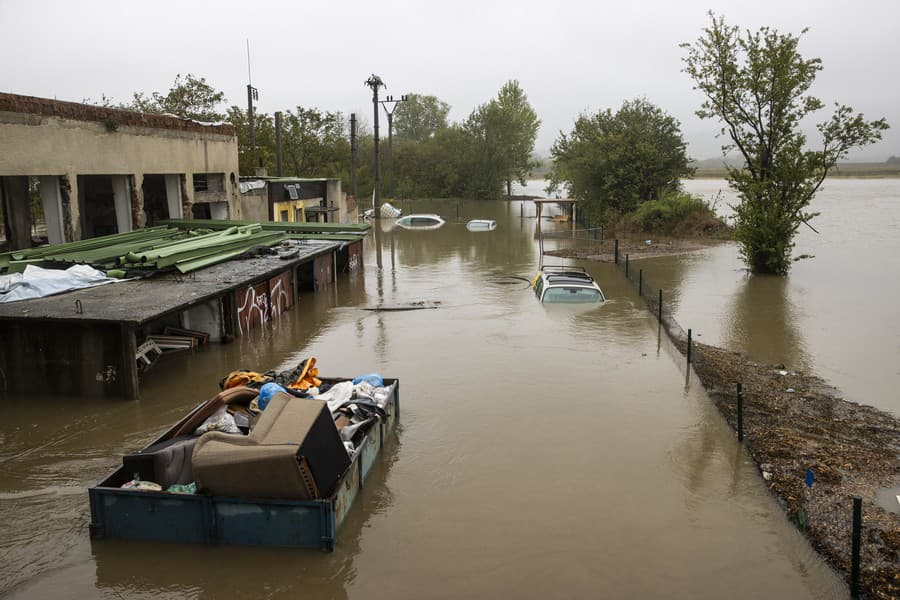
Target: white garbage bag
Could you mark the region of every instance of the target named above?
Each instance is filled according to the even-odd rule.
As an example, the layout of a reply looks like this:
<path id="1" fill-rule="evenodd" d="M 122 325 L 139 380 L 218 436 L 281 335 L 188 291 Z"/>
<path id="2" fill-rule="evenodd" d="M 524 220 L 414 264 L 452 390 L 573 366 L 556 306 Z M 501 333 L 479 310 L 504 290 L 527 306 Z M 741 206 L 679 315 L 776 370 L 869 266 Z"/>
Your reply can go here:
<path id="1" fill-rule="evenodd" d="M 27 265 L 23 273 L 0 276 L 0 303 L 43 297 L 68 291 L 114 282 L 122 280 L 107 277 L 104 273 L 87 265 L 75 265 L 65 270 L 51 269 L 46 269 L 32 265 Z"/>

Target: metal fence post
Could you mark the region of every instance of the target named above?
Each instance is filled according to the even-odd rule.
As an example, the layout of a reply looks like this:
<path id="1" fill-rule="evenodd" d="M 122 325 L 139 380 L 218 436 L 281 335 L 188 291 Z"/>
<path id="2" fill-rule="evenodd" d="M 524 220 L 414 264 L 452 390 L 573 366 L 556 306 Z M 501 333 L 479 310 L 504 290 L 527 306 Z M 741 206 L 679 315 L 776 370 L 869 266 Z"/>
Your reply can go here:
<path id="1" fill-rule="evenodd" d="M 742 442 L 744 438 L 743 425 L 743 403 L 742 384 L 737 382 L 737 419 L 738 441 Z"/>
<path id="2" fill-rule="evenodd" d="M 639 271 L 639 296 L 643 297 L 642 296 L 643 284 L 643 271 L 641 268 Z"/>
<path id="3" fill-rule="evenodd" d="M 614 243 L 614 262 L 617 266 L 619 262 L 619 242 L 617 238 Z"/>
<path id="4" fill-rule="evenodd" d="M 856 599 L 860 597 L 859 583 L 860 573 L 860 556 L 861 534 L 862 510 L 862 498 L 856 495 L 853 499 L 852 545 L 851 552 L 851 581 L 850 586 L 851 598 Z"/>
<path id="5" fill-rule="evenodd" d="M 659 318 L 659 323 L 660 325 L 662 321 L 663 305 L 663 291 L 660 287 L 659 292 L 659 302 L 658 309 L 659 313 L 658 320 Z"/>
<path id="6" fill-rule="evenodd" d="M 691 363 L 692 343 L 692 331 L 689 327 L 687 334 L 687 363 L 689 364 Z"/>
<path id="7" fill-rule="evenodd" d="M 630 254 L 626 253 L 625 258 L 625 275 L 627 279 L 629 276 L 629 255 Z"/>

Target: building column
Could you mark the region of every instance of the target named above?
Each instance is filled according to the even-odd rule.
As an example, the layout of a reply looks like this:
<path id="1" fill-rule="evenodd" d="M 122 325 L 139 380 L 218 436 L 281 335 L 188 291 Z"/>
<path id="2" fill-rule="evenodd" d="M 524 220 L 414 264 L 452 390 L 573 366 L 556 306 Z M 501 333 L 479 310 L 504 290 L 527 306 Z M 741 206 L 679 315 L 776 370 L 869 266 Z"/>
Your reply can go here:
<path id="1" fill-rule="evenodd" d="M 193 217 L 192 207 L 194 203 L 194 197 L 193 172 L 180 175 L 181 187 L 181 208 L 182 218 L 187 219 L 192 219 Z"/>
<path id="2" fill-rule="evenodd" d="M 132 230 L 131 196 L 128 184 L 128 176 L 122 175 L 113 175 L 111 178 L 113 191 L 118 233 L 125 233 Z"/>
<path id="3" fill-rule="evenodd" d="M 67 242 L 81 240 L 80 212 L 78 180 L 76 172 L 67 173 L 60 178 L 60 185 L 63 227 L 65 240 Z"/>
<path id="4" fill-rule="evenodd" d="M 136 173 L 127 177 L 130 189 L 131 225 L 133 229 L 143 229 L 146 224 L 146 213 L 144 212 L 143 173 Z"/>
<path id="5" fill-rule="evenodd" d="M 60 183 L 60 177 L 56 176 L 40 176 L 40 190 L 46 225 L 49 244 L 59 244 L 66 241 L 65 237 L 61 196 Z"/>
<path id="6" fill-rule="evenodd" d="M 239 220 L 243 219 L 243 210 L 239 186 L 233 171 L 225 184 L 228 201 L 228 210 L 229 218 L 233 220 Z"/>
<path id="7" fill-rule="evenodd" d="M 169 219 L 183 219 L 182 205 L 181 178 L 178 174 L 168 174 L 164 176 Z"/>
<path id="8" fill-rule="evenodd" d="M 325 207 L 337 207 L 340 209 L 337 213 L 336 222 L 346 222 L 347 216 L 346 206 L 342 202 L 341 179 L 331 179 L 326 182 L 325 203 Z M 327 215 L 333 213 L 324 213 Z"/>

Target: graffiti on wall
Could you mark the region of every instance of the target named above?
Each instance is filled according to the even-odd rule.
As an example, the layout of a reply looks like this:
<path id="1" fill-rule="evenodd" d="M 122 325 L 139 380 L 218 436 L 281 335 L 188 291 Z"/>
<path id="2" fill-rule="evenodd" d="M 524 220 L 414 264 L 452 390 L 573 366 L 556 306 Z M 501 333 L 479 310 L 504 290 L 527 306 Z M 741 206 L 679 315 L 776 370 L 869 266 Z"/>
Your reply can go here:
<path id="1" fill-rule="evenodd" d="M 348 254 L 348 258 L 347 269 L 349 272 L 353 272 L 362 267 L 362 242 L 358 241 L 348 246 L 347 250 Z"/>
<path id="2" fill-rule="evenodd" d="M 238 334 L 243 335 L 255 327 L 274 319 L 293 306 L 293 283 L 291 271 L 285 271 L 266 281 L 237 290 L 237 318 Z"/>
<path id="3" fill-rule="evenodd" d="M 238 298 L 237 304 L 238 308 L 238 333 L 242 335 L 248 332 L 253 328 L 269 320 L 270 316 L 268 292 L 268 287 L 266 283 L 263 283 L 237 290 Z"/>
<path id="4" fill-rule="evenodd" d="M 269 280 L 270 298 L 270 310 L 272 319 L 276 318 L 285 311 L 291 308 L 292 304 L 292 282 L 290 272 L 286 271 L 275 277 Z"/>

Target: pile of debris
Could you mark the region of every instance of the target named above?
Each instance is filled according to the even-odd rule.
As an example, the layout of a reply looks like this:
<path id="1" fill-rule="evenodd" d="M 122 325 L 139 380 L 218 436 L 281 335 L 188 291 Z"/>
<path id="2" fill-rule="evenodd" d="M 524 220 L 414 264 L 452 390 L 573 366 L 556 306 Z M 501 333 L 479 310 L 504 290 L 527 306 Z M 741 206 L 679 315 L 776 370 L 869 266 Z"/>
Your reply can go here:
<path id="1" fill-rule="evenodd" d="M 861 551 L 861 589 L 865 598 L 900 598 L 900 514 L 886 510 L 876 502 L 876 491 L 900 486 L 900 420 L 885 412 L 841 399 L 838 391 L 817 377 L 785 369 L 783 365 L 771 366 L 754 363 L 742 354 L 703 344 L 693 343 L 694 369 L 728 423 L 737 429 L 736 382 L 742 382 L 744 439 L 747 450 L 759 467 L 766 483 L 784 507 L 789 517 L 804 531 L 813 545 L 833 567 L 850 576 L 852 498 L 857 495 L 863 499 L 863 529 Z"/>

